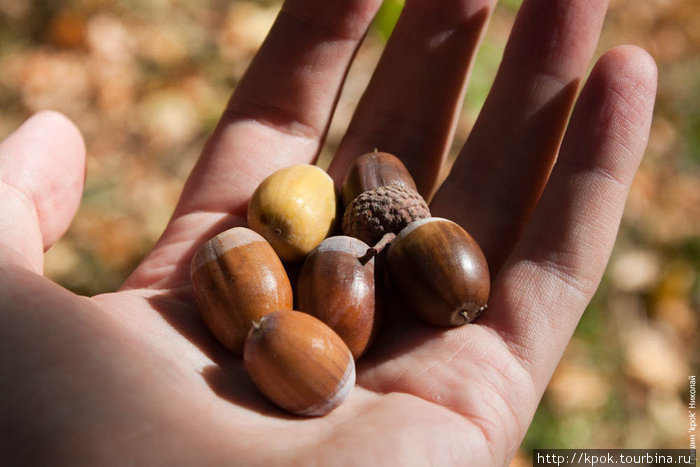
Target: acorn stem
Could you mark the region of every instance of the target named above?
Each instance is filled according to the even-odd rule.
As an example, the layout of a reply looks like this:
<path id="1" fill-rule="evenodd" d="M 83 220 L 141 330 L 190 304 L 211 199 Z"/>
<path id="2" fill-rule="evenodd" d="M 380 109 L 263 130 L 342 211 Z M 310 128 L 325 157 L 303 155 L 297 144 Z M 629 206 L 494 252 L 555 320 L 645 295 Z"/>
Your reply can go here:
<path id="1" fill-rule="evenodd" d="M 251 324 L 252 334 L 257 334 L 259 333 L 262 326 L 262 323 L 263 319 L 261 318 L 262 319 L 252 321 Z"/>
<path id="2" fill-rule="evenodd" d="M 473 321 L 487 309 L 487 305 L 485 304 L 471 313 L 471 315 L 467 310 L 463 310 L 459 312 L 460 316 L 464 319 L 465 323 L 470 323 Z"/>
<path id="3" fill-rule="evenodd" d="M 378 253 L 373 247 L 369 247 L 371 248 L 368 248 L 364 255 L 360 257 L 358 257 L 358 260 L 363 266 L 367 264 L 371 259 L 375 257 Z"/>
<path id="4" fill-rule="evenodd" d="M 386 247 L 396 238 L 396 234 L 392 233 L 393 232 L 389 232 L 385 234 L 384 234 L 382 238 L 375 244 L 373 248 L 377 251 L 377 255 L 378 254 Z"/>
<path id="5" fill-rule="evenodd" d="M 364 255 L 358 258 L 358 259 L 363 266 L 373 258 L 380 254 L 382 250 L 388 246 L 396 237 L 395 233 L 388 232 L 372 247 L 368 248 Z"/>

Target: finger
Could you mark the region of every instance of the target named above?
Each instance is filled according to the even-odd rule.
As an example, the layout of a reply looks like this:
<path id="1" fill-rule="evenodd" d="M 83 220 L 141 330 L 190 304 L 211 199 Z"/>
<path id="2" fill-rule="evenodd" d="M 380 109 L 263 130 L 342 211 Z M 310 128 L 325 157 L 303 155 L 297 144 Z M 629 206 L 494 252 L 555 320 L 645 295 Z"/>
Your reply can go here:
<path id="1" fill-rule="evenodd" d="M 327 130 L 343 81 L 353 57 L 381 1 L 377 0 L 345 0 L 332 2 L 319 0 L 286 0 L 267 38 L 233 95 L 214 134 L 189 177 L 171 222 L 146 262 L 127 282 L 127 287 L 153 285 L 165 277 L 184 277 L 181 265 L 186 263 L 194 243 L 200 242 L 214 230 L 220 230 L 244 219 L 248 199 L 258 184 L 268 175 L 278 168 L 298 163 L 310 163 L 317 157 Z"/>
<path id="2" fill-rule="evenodd" d="M 43 265 L 43 251 L 49 248 L 67 229 L 78 207 L 81 196 L 85 174 L 85 147 L 79 131 L 68 119 L 56 112 L 44 111 L 33 116 L 0 144 L 0 245 L 6 259 L 10 256 L 35 272 L 41 272 Z"/>
<path id="3" fill-rule="evenodd" d="M 652 58 L 643 50 L 628 46 L 616 48 L 601 57 L 594 69 L 578 102 L 558 160 L 544 192 L 521 238 L 494 284 L 488 313 L 481 322 L 499 333 L 530 370 L 536 383 L 543 389 L 573 332 L 582 312 L 597 288 L 615 239 L 628 190 L 647 143 L 656 88 L 656 68 Z"/>
<path id="4" fill-rule="evenodd" d="M 469 138 L 450 175 L 433 202 L 432 209 L 436 215 L 451 217 L 466 228 L 477 239 L 484 251 L 494 274 L 516 239 L 539 196 L 554 162 L 580 81 L 587 70 L 597 42 L 608 0 L 526 0 L 521 8 L 505 51 L 503 60 L 491 91 Z"/>
<path id="5" fill-rule="evenodd" d="M 408 0 L 373 75 L 370 83 L 361 100 L 329 171 L 335 179 L 341 180 L 348 166 L 354 158 L 375 148 L 392 153 L 401 158 L 413 176 L 420 193 L 429 198 L 434 191 L 453 136 L 465 89 L 475 53 L 493 8 L 494 0 L 442 0 L 436 1 Z"/>
<path id="6" fill-rule="evenodd" d="M 344 0 L 337 3 L 309 0 L 287 0 L 266 40 L 234 93 L 215 133 L 189 178 L 175 216 L 196 210 L 243 213 L 248 198 L 259 182 L 275 168 L 296 163 L 309 163 L 317 156 L 345 76 L 356 50 L 380 2 L 376 0 Z"/>

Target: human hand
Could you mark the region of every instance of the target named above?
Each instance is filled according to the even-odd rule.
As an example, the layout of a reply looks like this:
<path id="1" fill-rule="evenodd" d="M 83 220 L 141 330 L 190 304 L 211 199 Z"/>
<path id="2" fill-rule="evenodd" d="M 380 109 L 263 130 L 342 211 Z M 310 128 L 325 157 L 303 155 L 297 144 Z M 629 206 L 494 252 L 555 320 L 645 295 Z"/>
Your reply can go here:
<path id="1" fill-rule="evenodd" d="M 432 213 L 458 221 L 481 243 L 494 277 L 488 312 L 474 324 L 447 330 L 425 326 L 408 317 L 389 315 L 371 352 L 358 363 L 358 384 L 346 403 L 324 418 L 302 419 L 287 416 L 261 397 L 245 374 L 240 360 L 226 352 L 210 335 L 194 307 L 188 275 L 189 261 L 196 247 L 215 233 L 245 222 L 246 201 L 261 179 L 281 166 L 312 162 L 319 152 L 345 73 L 379 0 L 288 0 L 272 31 L 231 100 L 218 127 L 189 178 L 173 217 L 154 249 L 118 292 L 87 298 L 77 296 L 42 278 L 42 252 L 63 234 L 77 208 L 83 181 L 84 149 L 76 128 L 54 112 L 36 115 L 0 145 L 0 381 L 3 456 L 18 463 L 74 465 L 173 464 L 389 464 L 504 465 L 512 457 L 526 431 L 546 385 L 584 309 L 597 286 L 613 243 L 629 185 L 646 145 L 655 91 L 656 67 L 643 50 L 619 47 L 600 58 L 577 101 L 576 94 L 591 59 L 607 2 L 600 0 L 525 0 L 489 98 L 448 180 L 437 189 L 470 65 L 494 0 L 409 0 L 329 172 L 338 180 L 352 158 L 375 147 L 402 156 L 424 196 L 433 196 Z M 577 104 L 567 130 L 567 122 L 575 99 Z"/>

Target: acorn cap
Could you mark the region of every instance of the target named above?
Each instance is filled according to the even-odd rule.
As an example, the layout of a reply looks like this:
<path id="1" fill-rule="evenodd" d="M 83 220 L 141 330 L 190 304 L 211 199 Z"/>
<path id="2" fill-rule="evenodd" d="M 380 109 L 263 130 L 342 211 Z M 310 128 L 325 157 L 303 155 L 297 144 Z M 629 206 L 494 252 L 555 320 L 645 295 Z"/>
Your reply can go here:
<path id="1" fill-rule="evenodd" d="M 430 217 L 430 213 L 427 203 L 416 191 L 404 185 L 392 184 L 364 192 L 356 197 L 346 208 L 343 219 L 343 234 L 357 238 L 370 245 L 374 245 L 387 233 L 397 233 L 410 223 L 417 220 Z"/>

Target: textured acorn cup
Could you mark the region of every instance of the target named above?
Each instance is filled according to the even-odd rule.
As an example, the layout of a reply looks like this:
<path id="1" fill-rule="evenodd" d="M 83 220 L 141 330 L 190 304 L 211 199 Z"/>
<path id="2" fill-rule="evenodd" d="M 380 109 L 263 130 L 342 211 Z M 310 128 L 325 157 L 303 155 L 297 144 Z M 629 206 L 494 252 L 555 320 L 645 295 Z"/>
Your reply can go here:
<path id="1" fill-rule="evenodd" d="M 397 233 L 410 223 L 430 216 L 430 212 L 426 202 L 416 190 L 415 184 L 407 169 L 399 159 L 388 153 L 375 152 L 362 155 L 353 162 L 348 170 L 343 185 L 343 197 L 345 208 L 342 224 L 342 234 L 360 239 L 372 247 L 387 233 Z"/>
<path id="2" fill-rule="evenodd" d="M 336 408 L 348 397 L 355 383 L 355 365 L 349 349 L 338 335 L 322 322 L 313 316 L 295 311 L 281 311 L 268 314 L 254 324 L 245 343 L 244 358 L 245 367 L 254 383 L 265 396 L 281 408 L 293 414 L 307 416 L 321 416 Z"/>
<path id="3" fill-rule="evenodd" d="M 343 234 L 360 239 L 369 245 L 374 245 L 387 233 L 397 234 L 410 223 L 430 216 L 430 212 L 426 202 L 416 191 L 401 185 L 390 185 L 364 192 L 355 198 L 345 210 L 342 227 Z"/>
<path id="4" fill-rule="evenodd" d="M 485 256 L 477 243 L 467 232 L 454 222 L 439 218 L 429 218 L 414 222 L 397 235 L 390 247 L 387 256 L 387 267 L 392 286 L 404 305 L 420 319 L 426 323 L 438 326 L 457 326 L 471 322 L 486 309 L 490 288 L 489 272 Z"/>
<path id="5" fill-rule="evenodd" d="M 337 197 L 334 182 L 327 173 L 318 167 L 310 165 L 295 165 L 278 170 L 264 180 L 257 188 L 252 196 L 248 206 L 247 217 L 249 227 L 262 235 L 272 246 L 283 261 L 299 261 L 333 231 L 335 225 L 337 210 Z"/>
<path id="6" fill-rule="evenodd" d="M 238 354 L 242 355 L 244 342 L 253 321 L 259 319 L 266 314 L 278 310 L 289 310 L 293 308 L 292 288 L 281 261 L 267 241 L 261 236 L 248 228 L 236 227 L 219 234 L 202 245 L 194 255 L 191 265 L 191 278 L 196 299 L 202 317 L 213 334 L 225 347 Z"/>
<path id="7" fill-rule="evenodd" d="M 374 190 L 382 186 L 395 185 L 400 185 L 417 192 L 416 184 L 405 166 L 394 154 L 376 151 L 364 154 L 355 159 L 348 169 L 342 187 L 342 198 L 344 206 L 348 206 L 357 196 L 366 191 Z"/>
<path id="8" fill-rule="evenodd" d="M 356 360 L 363 355 L 371 343 L 378 328 L 380 316 L 379 303 L 375 286 L 375 260 L 366 256 L 370 246 L 358 239 L 345 236 L 334 236 L 326 239 L 307 256 L 301 271 L 297 285 L 297 308 L 316 317 L 332 328 L 346 343 Z"/>

